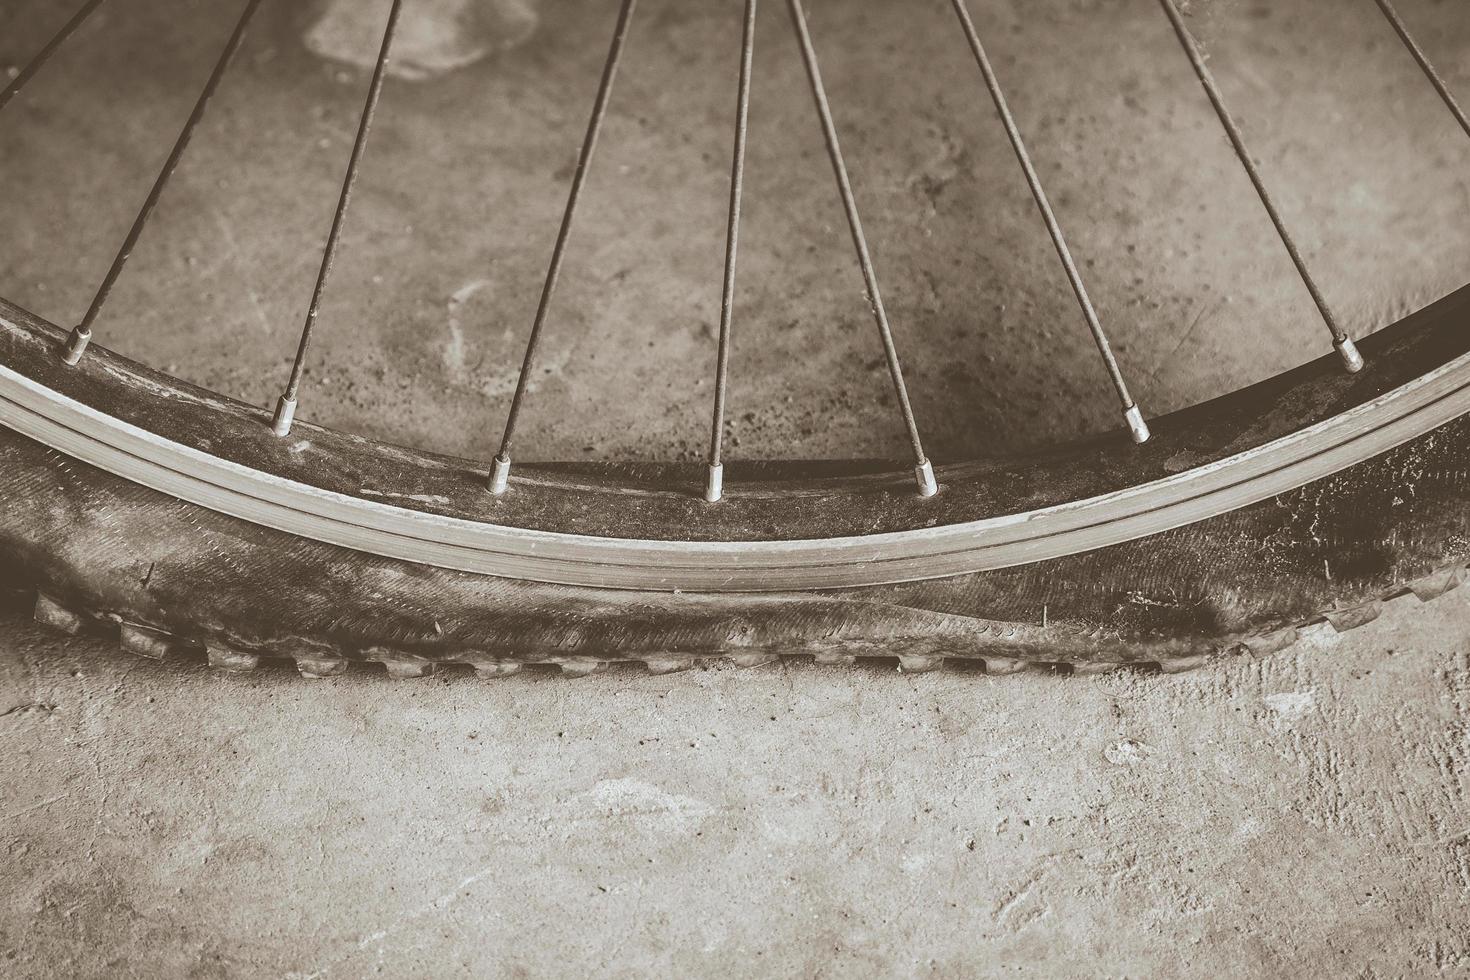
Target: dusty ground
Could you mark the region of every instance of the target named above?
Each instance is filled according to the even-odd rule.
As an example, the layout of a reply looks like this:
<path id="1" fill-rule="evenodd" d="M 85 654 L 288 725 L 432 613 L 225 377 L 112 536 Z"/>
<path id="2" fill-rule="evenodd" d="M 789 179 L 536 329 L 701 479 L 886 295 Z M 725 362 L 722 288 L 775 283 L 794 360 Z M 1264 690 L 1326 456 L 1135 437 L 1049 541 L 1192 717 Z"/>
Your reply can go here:
<path id="1" fill-rule="evenodd" d="M 1078 678 L 928 674 L 796 666 L 698 671 L 666 678 L 619 670 L 588 681 L 527 677 L 492 683 L 461 676 L 395 684 L 368 673 L 314 684 L 283 668 L 240 678 L 127 658 L 93 642 L 60 641 L 14 618 L 5 621 L 0 657 L 0 735 L 6 756 L 0 950 L 12 976 L 886 976 L 1415 977 L 1470 975 L 1470 659 L 1470 596 L 1462 590 L 1421 608 L 1412 598 L 1346 638 L 1324 637 L 1258 663 L 1238 661 L 1187 675 Z"/>
<path id="2" fill-rule="evenodd" d="M 1229 662 L 1187 676 L 1009 677 L 787 667 L 484 683 L 457 676 L 394 685 L 373 674 L 309 684 L 280 669 L 240 679 L 124 658 L 97 642 L 52 639 L 13 613 L 0 620 L 0 960 L 13 975 L 783 975 L 1470 976 L 1469 596 L 1458 592 L 1424 608 L 1411 599 L 1345 639 L 1323 636 L 1259 663 Z M 391 85 L 324 320 L 304 416 L 422 445 L 487 455 L 498 431 L 613 6 L 548 0 L 540 33 L 522 48 L 437 81 Z M 1325 339 L 1152 2 L 973 2 L 1136 389 L 1149 409 L 1176 407 L 1325 350 Z M 925 430 L 939 459 L 996 451 L 1115 424 L 1102 377 L 943 3 L 812 3 L 815 28 Z M 645 0 L 561 297 L 523 444 L 531 456 L 697 454 L 707 414 L 736 7 Z M 1358 333 L 1461 284 L 1470 250 L 1470 150 L 1366 1 L 1201 4 L 1201 33 L 1329 293 Z M 277 3 L 254 35 L 99 327 L 99 341 L 265 405 L 283 379 L 365 78 L 304 54 L 301 17 Z M 769 2 L 760 42 L 733 409 L 737 452 L 763 456 L 903 453 L 781 5 Z M 4 293 L 63 324 L 80 314 L 212 56 L 192 38 L 226 29 L 226 5 L 147 0 L 102 16 L 0 122 Z M 1454 3 L 1401 2 L 1460 92 L 1470 92 L 1470 21 Z M 0 64 L 36 46 L 67 5 L 28 0 L 0 10 Z"/>

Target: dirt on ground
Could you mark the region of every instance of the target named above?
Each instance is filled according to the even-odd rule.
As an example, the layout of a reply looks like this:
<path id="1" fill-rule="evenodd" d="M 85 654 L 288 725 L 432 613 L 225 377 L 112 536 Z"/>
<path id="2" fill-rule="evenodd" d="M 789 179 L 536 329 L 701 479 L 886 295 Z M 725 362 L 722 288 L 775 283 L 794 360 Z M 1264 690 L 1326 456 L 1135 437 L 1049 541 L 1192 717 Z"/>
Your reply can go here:
<path id="1" fill-rule="evenodd" d="M 1283 654 L 1176 675 L 1083 677 L 904 674 L 876 667 L 715 668 L 662 677 L 625 669 L 579 681 L 531 674 L 494 682 L 459 675 L 396 683 L 368 673 L 309 683 L 284 666 L 242 677 L 124 657 L 105 643 L 57 639 L 11 615 L 0 627 L 0 738 L 6 761 L 0 816 L 0 955 L 10 976 L 600 976 L 1445 977 L 1470 975 L 1470 659 L 1470 596 L 1460 590 L 1427 605 L 1405 598 L 1376 622 L 1340 638 L 1325 630 Z"/>

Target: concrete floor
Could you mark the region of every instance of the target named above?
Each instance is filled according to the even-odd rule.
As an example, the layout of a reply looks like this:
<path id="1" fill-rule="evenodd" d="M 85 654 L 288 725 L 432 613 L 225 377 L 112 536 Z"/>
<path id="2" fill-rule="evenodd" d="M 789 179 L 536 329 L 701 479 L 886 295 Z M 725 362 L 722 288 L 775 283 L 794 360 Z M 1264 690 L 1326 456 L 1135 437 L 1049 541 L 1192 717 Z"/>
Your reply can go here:
<path id="1" fill-rule="evenodd" d="M 1324 633 L 1262 662 L 1230 661 L 1183 676 L 997 677 L 780 666 L 655 677 L 622 670 L 576 682 L 534 675 L 492 684 L 454 675 L 396 684 L 366 673 L 311 684 L 280 668 L 241 678 L 122 657 L 101 641 L 56 639 L 10 611 L 0 622 L 0 972 L 10 976 L 895 975 L 1395 977 L 1470 975 L 1470 596 L 1460 591 L 1424 607 L 1409 598 L 1346 638 Z M 391 87 L 327 313 L 304 416 L 389 438 L 484 456 L 496 434 L 612 10 L 548 1 L 540 34 L 517 51 L 435 81 Z M 1145 406 L 1174 407 L 1320 353 L 1324 338 L 1152 3 L 1136 0 L 975 2 L 1037 153 Z M 1115 425 L 1101 377 L 998 130 L 985 112 L 942 5 L 810 2 L 828 73 L 932 452 L 944 460 Z M 696 368 L 712 355 L 734 14 L 722 6 L 645 0 L 640 60 L 629 60 L 562 296 L 558 347 L 526 425 L 538 457 L 662 457 L 697 454 L 709 398 Z M 1365 2 L 1195 5 L 1220 73 L 1346 321 L 1359 333 L 1462 283 L 1470 248 L 1470 151 Z M 364 79 L 304 54 L 300 18 L 277 8 L 248 46 L 101 325 L 101 342 L 264 405 L 283 377 Z M 902 454 L 793 50 L 774 8 L 762 28 L 734 409 L 737 451 L 757 455 Z M 148 0 L 84 33 L 52 74 L 0 119 L 4 293 L 61 323 L 79 314 L 210 57 L 192 38 L 232 16 L 218 4 Z M 1401 2 L 1459 91 L 1470 91 L 1470 21 L 1452 3 Z M 0 29 L 0 63 L 35 45 L 57 4 L 23 0 Z"/>
<path id="2" fill-rule="evenodd" d="M 457 676 L 393 683 L 374 673 L 308 683 L 284 667 L 241 678 L 125 657 L 99 642 L 60 640 L 12 616 L 0 628 L 0 731 L 6 786 L 0 806 L 0 960 L 9 976 L 882 976 L 1413 977 L 1470 975 L 1470 595 L 1463 589 L 1425 606 L 1410 597 L 1353 634 L 1321 636 L 1260 662 L 1234 661 L 1185 675 L 1082 678 L 924 674 L 801 666 L 702 670 L 663 678 L 625 670 L 578 682 L 532 675 L 495 683 Z"/>

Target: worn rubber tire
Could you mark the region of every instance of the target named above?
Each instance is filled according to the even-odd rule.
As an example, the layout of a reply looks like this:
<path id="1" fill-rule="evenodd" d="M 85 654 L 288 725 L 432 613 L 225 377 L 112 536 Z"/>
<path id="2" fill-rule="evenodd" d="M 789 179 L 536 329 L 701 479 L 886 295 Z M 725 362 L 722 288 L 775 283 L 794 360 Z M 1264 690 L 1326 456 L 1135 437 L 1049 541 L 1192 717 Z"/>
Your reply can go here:
<path id="1" fill-rule="evenodd" d="M 250 667 L 264 656 L 290 657 L 310 677 L 337 673 L 355 661 L 384 663 L 394 676 L 414 676 L 452 662 L 498 676 L 535 663 L 586 674 L 614 661 L 638 661 L 663 672 L 720 656 L 748 666 L 791 654 L 844 663 L 861 656 L 893 657 L 907 671 L 966 661 L 997 673 L 1036 664 L 1096 672 L 1122 665 L 1190 666 L 1225 651 L 1279 647 L 1313 621 L 1344 629 L 1373 618 L 1384 599 L 1411 594 L 1426 599 L 1458 584 L 1470 549 L 1470 423 L 1456 415 L 1470 390 L 1470 290 L 1463 290 L 1362 343 L 1370 367 L 1347 378 L 1328 359 L 1157 422 L 1155 441 L 1132 455 L 1104 441 L 1029 458 L 945 467 L 938 511 L 875 469 L 758 487 L 708 511 L 641 467 L 614 468 L 596 479 L 548 468 L 501 512 L 506 528 L 581 523 L 580 541 L 597 547 L 606 528 L 683 528 L 699 542 L 760 533 L 775 544 L 834 525 L 844 517 L 921 540 L 936 520 L 964 528 L 976 507 L 1004 515 L 1078 491 L 1111 507 L 1110 488 L 1148 480 L 1171 487 L 1171 473 L 1228 472 L 1245 450 L 1352 416 L 1371 437 L 1394 439 L 1386 452 L 1332 463 L 1327 475 L 1278 494 L 1255 493 L 1255 476 L 1240 481 L 1250 504 L 1152 534 L 1064 556 L 932 579 L 825 588 L 696 589 L 600 586 L 457 570 L 305 537 L 143 486 L 14 432 L 0 430 L 0 563 L 10 581 L 38 590 L 37 618 L 68 630 L 115 623 L 124 647 L 152 657 L 191 648 L 225 669 Z M 311 427 L 300 441 L 272 440 L 257 410 L 198 391 L 98 349 L 74 370 L 56 366 L 57 328 L 8 307 L 0 310 L 0 372 L 9 391 L 79 406 L 105 427 L 119 419 L 163 445 L 237 454 L 231 465 L 307 489 L 399 485 L 402 497 L 442 510 L 486 507 L 482 478 L 470 466 Z M 1443 382 L 1430 400 L 1437 428 L 1374 427 L 1374 407 L 1437 373 Z M 9 395 L 0 399 L 0 420 L 23 426 L 41 417 Z M 1351 455 L 1360 431 L 1319 454 Z M 601 565 L 573 569 L 596 580 Z"/>
<path id="2" fill-rule="evenodd" d="M 446 663 L 467 664 L 488 675 L 511 674 L 527 663 L 553 666 L 577 675 L 614 661 L 637 661 L 664 672 L 716 657 L 751 666 L 782 656 L 809 655 L 823 662 L 850 662 L 857 656 L 893 657 L 907 671 L 961 662 L 998 672 L 1068 664 L 1081 673 L 1134 664 L 1180 670 L 1228 652 L 1267 652 L 1295 640 L 1297 628 L 1317 622 L 1341 630 L 1375 618 L 1383 600 L 1410 593 L 1425 600 L 1459 584 L 1470 549 L 1470 422 L 1461 420 L 1325 480 L 1195 525 L 1077 556 L 934 581 L 842 591 L 711 595 L 604 590 L 516 581 L 401 562 L 296 537 L 174 499 L 96 469 L 11 432 L 0 436 L 0 565 L 13 585 L 38 589 L 37 618 L 70 630 L 116 626 L 124 647 L 150 657 L 192 649 L 226 670 L 256 666 L 262 656 L 291 657 L 306 676 L 330 676 L 354 661 L 383 662 L 393 676 L 418 676 Z"/>

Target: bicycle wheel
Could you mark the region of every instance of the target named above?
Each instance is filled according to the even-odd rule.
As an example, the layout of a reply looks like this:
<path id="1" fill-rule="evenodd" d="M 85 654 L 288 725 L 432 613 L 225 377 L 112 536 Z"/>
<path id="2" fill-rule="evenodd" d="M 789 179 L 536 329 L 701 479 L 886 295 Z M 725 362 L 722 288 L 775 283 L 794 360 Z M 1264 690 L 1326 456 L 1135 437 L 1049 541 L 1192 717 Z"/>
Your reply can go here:
<path id="1" fill-rule="evenodd" d="M 633 2 L 620 5 L 599 82 L 496 454 L 482 461 L 406 448 L 297 419 L 315 330 L 384 84 L 401 3 L 393 1 L 288 380 L 268 410 L 193 386 L 93 343 L 93 328 L 261 3 L 249 0 L 92 303 L 76 328 L 63 329 L 8 301 L 0 305 L 0 422 L 7 426 L 3 546 L 22 577 L 39 583 L 38 617 L 74 629 L 90 618 L 119 623 L 125 647 L 154 656 L 174 647 L 204 647 L 220 667 L 252 667 L 262 655 L 293 656 L 306 675 L 334 674 L 353 661 L 381 661 L 400 677 L 459 662 L 495 675 L 542 663 L 580 674 L 626 659 L 664 671 L 719 656 L 747 665 L 790 654 L 844 662 L 861 655 L 895 656 L 910 671 L 966 660 L 997 671 L 1038 663 L 1093 670 L 1131 663 L 1187 666 L 1220 651 L 1281 644 L 1304 622 L 1355 626 L 1393 595 L 1431 596 L 1458 583 L 1464 560 L 1463 413 L 1470 408 L 1470 344 L 1462 329 L 1470 292 L 1457 291 L 1355 343 L 1326 298 L 1176 6 L 1163 0 L 1161 24 L 1172 32 L 1335 349 L 1324 357 L 1242 389 L 1145 422 L 968 8 L 956 0 L 951 16 L 1003 129 L 1125 421 L 1124 433 L 936 467 L 928 458 L 831 101 L 812 29 L 799 2 L 788 3 L 797 52 L 883 356 L 868 373 L 884 377 L 911 459 L 904 470 L 882 462 L 758 462 L 726 461 L 727 412 L 757 7 L 746 3 L 735 83 L 736 107 L 713 381 L 713 415 L 703 462 L 512 463 L 519 420 L 545 359 L 543 339 L 633 22 Z M 1461 126 L 1465 117 L 1387 0 L 1379 7 Z M 0 107 L 33 77 L 55 44 L 16 76 Z M 92 1 L 57 36 L 62 41 L 102 5 Z"/>

